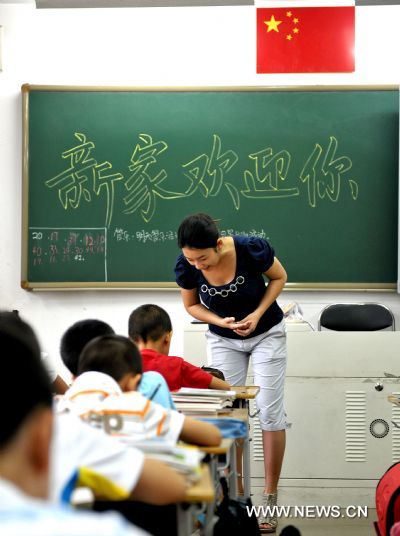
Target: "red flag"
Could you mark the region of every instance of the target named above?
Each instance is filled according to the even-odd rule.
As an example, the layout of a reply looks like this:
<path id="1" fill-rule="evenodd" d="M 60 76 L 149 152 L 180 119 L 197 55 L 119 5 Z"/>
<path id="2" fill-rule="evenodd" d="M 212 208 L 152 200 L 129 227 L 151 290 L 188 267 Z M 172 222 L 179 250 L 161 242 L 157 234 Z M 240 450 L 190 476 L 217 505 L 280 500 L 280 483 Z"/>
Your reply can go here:
<path id="1" fill-rule="evenodd" d="M 355 67 L 354 56 L 355 21 L 355 8 L 350 6 L 343 7 L 324 7 L 262 8 L 257 9 L 257 73 L 283 73 L 354 72 Z"/>

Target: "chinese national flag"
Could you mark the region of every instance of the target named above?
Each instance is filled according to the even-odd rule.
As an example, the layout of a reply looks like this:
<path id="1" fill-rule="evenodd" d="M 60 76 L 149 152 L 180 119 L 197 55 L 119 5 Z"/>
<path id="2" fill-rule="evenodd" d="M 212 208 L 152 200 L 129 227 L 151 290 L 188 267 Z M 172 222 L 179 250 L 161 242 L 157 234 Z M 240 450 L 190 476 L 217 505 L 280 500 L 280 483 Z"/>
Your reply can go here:
<path id="1" fill-rule="evenodd" d="M 257 8 L 257 73 L 310 73 L 353 72 L 355 68 L 354 53 L 355 25 L 355 10 L 354 6 L 338 7 Z"/>

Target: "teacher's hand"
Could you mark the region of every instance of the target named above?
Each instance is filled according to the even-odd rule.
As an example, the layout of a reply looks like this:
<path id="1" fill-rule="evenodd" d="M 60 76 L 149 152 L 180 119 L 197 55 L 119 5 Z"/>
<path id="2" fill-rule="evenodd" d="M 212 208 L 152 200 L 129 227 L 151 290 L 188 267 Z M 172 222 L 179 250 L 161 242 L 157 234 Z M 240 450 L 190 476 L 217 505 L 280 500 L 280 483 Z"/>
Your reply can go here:
<path id="1" fill-rule="evenodd" d="M 221 318 L 220 322 L 218 324 L 220 327 L 233 330 L 234 332 L 238 329 L 244 329 L 247 327 L 247 323 L 243 321 L 236 322 L 234 317 L 224 317 L 226 318 Z"/>
<path id="2" fill-rule="evenodd" d="M 235 333 L 241 336 L 249 336 L 256 328 L 258 324 L 260 317 L 257 313 L 253 312 L 248 315 L 236 324 L 233 329 Z"/>

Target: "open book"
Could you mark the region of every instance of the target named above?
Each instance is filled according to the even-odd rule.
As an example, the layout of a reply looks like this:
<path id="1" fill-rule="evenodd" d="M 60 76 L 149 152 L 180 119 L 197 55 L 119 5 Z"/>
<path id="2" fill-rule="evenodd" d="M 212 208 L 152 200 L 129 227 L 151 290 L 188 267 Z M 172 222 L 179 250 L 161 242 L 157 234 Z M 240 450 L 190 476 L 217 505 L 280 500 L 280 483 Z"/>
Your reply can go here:
<path id="1" fill-rule="evenodd" d="M 145 452 L 146 457 L 156 459 L 166 463 L 185 476 L 186 480 L 190 483 L 194 483 L 199 480 L 201 472 L 201 462 L 205 455 L 206 454 L 194 446 L 178 445 L 170 445 L 160 442 L 149 441 L 135 444 L 135 447 Z"/>

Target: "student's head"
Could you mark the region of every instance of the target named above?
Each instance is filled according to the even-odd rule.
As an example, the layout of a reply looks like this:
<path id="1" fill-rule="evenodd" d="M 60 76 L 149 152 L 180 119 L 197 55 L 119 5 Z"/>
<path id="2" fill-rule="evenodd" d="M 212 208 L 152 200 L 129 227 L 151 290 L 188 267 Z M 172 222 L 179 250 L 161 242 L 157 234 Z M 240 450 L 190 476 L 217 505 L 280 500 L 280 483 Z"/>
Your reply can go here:
<path id="1" fill-rule="evenodd" d="M 97 337 L 89 342 L 84 348 L 80 356 L 78 364 L 78 374 L 91 371 L 101 372 L 110 376 L 118 383 L 123 391 L 127 391 L 136 390 L 143 371 L 141 355 L 136 345 L 129 338 L 119 335 L 114 334 Z"/>
<path id="2" fill-rule="evenodd" d="M 10 481 L 26 493 L 35 497 L 46 498 L 48 493 L 49 457 L 52 428 L 52 394 L 50 381 L 41 361 L 39 344 L 33 331 L 29 325 L 12 313 L 2 312 L 0 316 L 0 348 L 3 379 L 0 390 L 0 407 L 2 407 L 2 422 L 0 428 L 0 477 Z"/>
<path id="3" fill-rule="evenodd" d="M 171 320 L 167 312 L 162 308 L 154 304 L 145 304 L 133 310 L 129 318 L 128 325 L 129 338 L 141 346 L 146 345 L 158 344 L 164 347 L 159 349 L 168 354 L 172 333 L 172 327 Z"/>
<path id="4" fill-rule="evenodd" d="M 198 270 L 206 271 L 216 265 L 219 261 L 220 250 L 222 243 L 216 223 L 209 215 L 202 213 L 198 213 L 188 216 L 182 221 L 178 229 L 178 245 L 187 261 Z"/>
<path id="5" fill-rule="evenodd" d="M 23 337 L 24 341 L 32 347 L 33 352 L 40 356 L 40 346 L 37 338 L 35 333 L 30 325 L 21 319 L 17 311 L 0 311 L 0 329 L 4 330 L 13 331 L 17 337 Z"/>
<path id="6" fill-rule="evenodd" d="M 62 337 L 60 347 L 61 357 L 65 365 L 74 376 L 77 376 L 78 362 L 80 354 L 87 343 L 95 338 L 103 335 L 114 334 L 114 330 L 105 322 L 95 319 L 89 319 L 76 322 L 70 327 L 67 330 Z"/>

